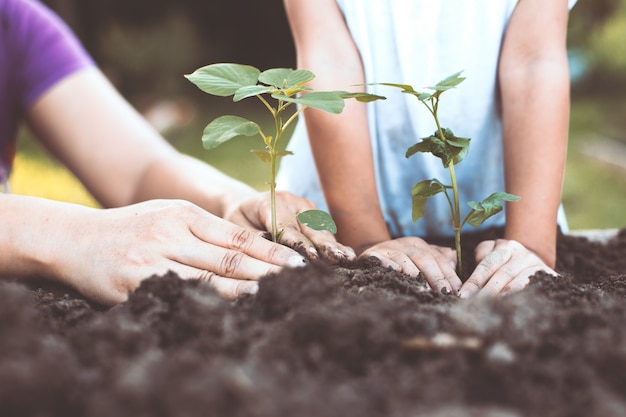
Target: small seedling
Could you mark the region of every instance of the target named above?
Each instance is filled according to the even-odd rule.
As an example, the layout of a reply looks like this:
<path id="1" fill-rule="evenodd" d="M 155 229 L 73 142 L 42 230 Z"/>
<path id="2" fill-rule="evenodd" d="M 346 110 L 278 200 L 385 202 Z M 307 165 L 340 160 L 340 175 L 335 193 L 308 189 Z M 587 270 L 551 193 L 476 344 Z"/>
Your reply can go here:
<path id="1" fill-rule="evenodd" d="M 411 85 L 388 83 L 379 83 L 382 85 L 400 88 L 402 92 L 415 96 L 429 111 L 433 116 L 436 126 L 434 134 L 409 147 L 405 154 L 407 158 L 419 152 L 430 153 L 439 158 L 445 168 L 449 170 L 451 185 L 445 185 L 437 179 L 430 179 L 421 181 L 415 184 L 412 189 L 412 220 L 416 221 L 423 216 L 425 205 L 428 199 L 436 194 L 443 193 L 448 201 L 452 217 L 452 227 L 454 232 L 457 261 L 457 275 L 463 279 L 461 244 L 461 230 L 466 223 L 476 227 L 492 216 L 500 212 L 503 208 L 500 202 L 505 201 L 518 201 L 520 197 L 504 192 L 495 192 L 480 202 L 471 201 L 467 203 L 471 209 L 461 221 L 461 216 L 455 165 L 459 163 L 467 156 L 469 150 L 470 138 L 456 137 L 450 129 L 441 127 L 438 115 L 439 103 L 441 94 L 459 85 L 466 78 L 461 76 L 462 72 L 458 72 L 441 81 L 434 86 L 426 87 L 427 92 L 417 92 Z M 448 193 L 452 190 L 452 198 Z"/>
<path id="2" fill-rule="evenodd" d="M 256 122 L 240 117 L 229 115 L 219 117 L 208 124 L 204 130 L 202 141 L 205 149 L 212 149 L 237 136 L 260 136 L 265 144 L 265 150 L 252 150 L 260 160 L 270 164 L 269 180 L 272 230 L 271 235 L 273 241 L 278 242 L 282 233 L 278 229 L 276 215 L 276 174 L 279 158 L 292 153 L 288 151 L 279 150 L 279 144 L 285 131 L 297 118 L 302 111 L 309 107 L 318 109 L 334 114 L 341 113 L 345 105 L 344 100 L 354 98 L 363 103 L 385 98 L 361 92 L 332 91 L 318 92 L 304 86 L 316 77 L 311 71 L 300 69 L 273 68 L 262 72 L 253 66 L 228 63 L 217 63 L 200 68 L 185 77 L 203 91 L 212 95 L 224 97 L 233 96 L 233 101 L 237 102 L 250 97 L 257 97 L 274 118 L 274 135 L 267 135 Z M 297 221 L 316 230 L 326 230 L 336 234 L 336 225 L 328 213 L 318 210 L 309 210 L 297 214 Z M 284 120 L 285 110 L 292 104 L 297 104 L 298 108 Z M 270 97 L 274 100 L 272 105 L 266 96 Z"/>

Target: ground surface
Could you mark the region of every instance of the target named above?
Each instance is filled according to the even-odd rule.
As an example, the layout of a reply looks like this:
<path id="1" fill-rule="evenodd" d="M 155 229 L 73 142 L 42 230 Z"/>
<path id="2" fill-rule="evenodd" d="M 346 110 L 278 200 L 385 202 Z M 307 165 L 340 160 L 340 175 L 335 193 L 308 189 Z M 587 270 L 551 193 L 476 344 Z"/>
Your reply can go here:
<path id="1" fill-rule="evenodd" d="M 621 230 L 617 237 L 603 245 L 577 237 L 560 237 L 558 267 L 561 277 L 536 276 L 526 290 L 509 298 L 461 300 L 429 290 L 422 279 L 396 274 L 376 266 L 360 265 L 342 269 L 319 265 L 262 279 L 258 295 L 232 302 L 222 300 L 204 283 L 179 280 L 173 276 L 147 279 L 126 303 L 104 312 L 63 289 L 27 287 L 0 281 L 0 414 L 10 416 L 183 416 L 276 417 L 339 416 L 432 417 L 455 416 L 569 416 L 626 416 L 626 230 Z M 467 237 L 464 244 L 471 248 L 474 237 Z"/>

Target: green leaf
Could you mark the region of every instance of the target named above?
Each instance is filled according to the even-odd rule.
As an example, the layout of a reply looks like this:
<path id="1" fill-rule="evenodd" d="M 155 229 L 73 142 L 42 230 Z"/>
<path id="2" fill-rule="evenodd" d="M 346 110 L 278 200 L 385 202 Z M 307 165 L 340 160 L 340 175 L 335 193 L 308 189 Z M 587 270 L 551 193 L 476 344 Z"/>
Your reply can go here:
<path id="1" fill-rule="evenodd" d="M 421 92 L 415 90 L 412 86 L 407 84 L 389 83 L 371 83 L 370 85 L 380 85 L 398 88 L 401 89 L 402 93 L 410 94 L 416 96 L 420 101 L 424 101 L 430 98 L 432 95 L 431 93 Z"/>
<path id="2" fill-rule="evenodd" d="M 268 151 L 266 150 L 254 150 L 254 149 L 250 151 L 255 154 L 262 162 L 266 163 L 270 163 L 271 161 L 271 157 Z"/>
<path id="3" fill-rule="evenodd" d="M 258 85 L 254 85 L 252 86 L 245 86 L 238 89 L 234 94 L 233 101 L 237 102 L 249 97 L 256 96 L 261 94 L 272 93 L 276 91 L 275 87 Z"/>
<path id="4" fill-rule="evenodd" d="M 456 165 L 464 159 L 469 150 L 470 139 L 455 136 L 450 129 L 442 128 L 445 140 L 441 140 L 438 129 L 432 136 L 426 138 L 422 138 L 422 141 L 408 148 L 405 154 L 407 158 L 418 152 L 422 152 L 431 153 L 441 159 L 443 166 L 447 168 L 451 162 Z"/>
<path id="5" fill-rule="evenodd" d="M 477 203 L 473 201 L 468 202 L 468 204 L 472 209 L 463 222 L 463 223 L 467 222 L 474 227 L 481 225 L 487 219 L 500 212 L 503 208 L 500 202 L 503 201 L 507 201 L 512 202 L 520 200 L 520 197 L 515 195 L 503 192 L 494 192 L 488 197 Z"/>
<path id="6" fill-rule="evenodd" d="M 414 185 L 411 192 L 412 196 L 412 219 L 414 222 L 423 216 L 427 200 L 431 197 L 446 190 L 446 186 L 436 179 L 432 179 L 428 180 L 424 180 L 419 182 Z"/>
<path id="7" fill-rule="evenodd" d="M 326 230 L 334 234 L 338 231 L 335 223 L 332 218 L 329 214 L 321 210 L 308 210 L 298 214 L 297 217 L 299 222 L 315 230 Z"/>
<path id="8" fill-rule="evenodd" d="M 285 151 L 280 151 L 276 152 L 276 156 L 281 157 L 289 155 L 293 155 L 293 153 L 292 151 L 284 150 Z"/>
<path id="9" fill-rule="evenodd" d="M 318 109 L 334 114 L 338 114 L 342 112 L 345 105 L 344 101 L 340 93 L 335 91 L 331 92 L 313 92 L 297 97 L 288 97 L 284 95 L 276 94 L 272 95 L 273 98 L 284 101 L 296 103 L 301 105 Z"/>
<path id="10" fill-rule="evenodd" d="M 202 142 L 205 149 L 212 149 L 233 138 L 239 136 L 253 136 L 260 133 L 261 131 L 260 127 L 255 123 L 247 119 L 237 116 L 221 116 L 215 119 L 205 127 L 202 139 Z"/>
<path id="11" fill-rule="evenodd" d="M 257 68 L 247 65 L 224 63 L 219 63 L 202 67 L 192 73 L 184 76 L 188 79 L 203 91 L 216 96 L 229 96 L 233 94 L 242 87 L 256 85 L 260 72 Z"/>
<path id="12" fill-rule="evenodd" d="M 441 92 L 454 88 L 458 85 L 465 80 L 465 77 L 461 77 L 462 71 L 460 71 L 454 74 L 453 74 L 438 82 L 435 86 L 427 87 L 428 88 L 436 91 Z"/>
<path id="13" fill-rule="evenodd" d="M 407 84 L 389 83 L 372 83 L 367 85 L 380 85 L 399 88 L 400 89 L 405 93 L 409 93 L 414 94 L 412 93 L 417 93 L 412 86 Z"/>
<path id="14" fill-rule="evenodd" d="M 315 75 L 310 71 L 302 69 L 295 70 L 284 68 L 277 68 L 271 69 L 265 71 L 260 74 L 258 80 L 262 83 L 276 87 L 278 89 L 287 89 L 300 86 L 314 79 Z"/>
<path id="15" fill-rule="evenodd" d="M 360 102 L 372 102 L 378 100 L 386 100 L 386 97 L 372 94 L 363 92 L 346 92 L 342 91 L 338 92 L 343 99 L 349 99 L 353 98 Z"/>

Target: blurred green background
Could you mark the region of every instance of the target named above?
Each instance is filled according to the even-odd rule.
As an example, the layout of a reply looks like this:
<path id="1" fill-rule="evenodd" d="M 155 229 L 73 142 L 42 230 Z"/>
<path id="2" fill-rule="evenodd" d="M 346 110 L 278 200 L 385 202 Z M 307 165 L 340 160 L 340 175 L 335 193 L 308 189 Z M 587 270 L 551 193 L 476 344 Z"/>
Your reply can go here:
<path id="1" fill-rule="evenodd" d="M 263 146 L 258 138 L 239 138 L 209 152 L 202 149 L 200 137 L 205 124 L 218 115 L 231 113 L 251 117 L 264 110 L 252 99 L 234 106 L 228 98 L 211 97 L 201 92 L 182 76 L 201 66 L 217 62 L 234 62 L 250 64 L 261 68 L 295 66 L 294 50 L 281 2 L 263 2 L 256 0 L 223 0 L 207 2 L 192 0 L 46 0 L 47 4 L 61 15 L 75 31 L 101 67 L 119 89 L 163 134 L 175 147 L 210 163 L 227 173 L 260 189 L 266 189 L 262 179 L 268 168 L 248 151 Z M 622 0 L 579 0 L 570 15 L 569 45 L 572 79 L 572 104 L 567 172 L 564 187 L 563 201 L 572 229 L 614 228 L 626 226 L 626 29 L 626 2 Z M 47 156 L 26 130 L 22 130 L 14 174 L 11 182 L 12 192 L 93 205 L 98 205 L 69 172 Z"/>

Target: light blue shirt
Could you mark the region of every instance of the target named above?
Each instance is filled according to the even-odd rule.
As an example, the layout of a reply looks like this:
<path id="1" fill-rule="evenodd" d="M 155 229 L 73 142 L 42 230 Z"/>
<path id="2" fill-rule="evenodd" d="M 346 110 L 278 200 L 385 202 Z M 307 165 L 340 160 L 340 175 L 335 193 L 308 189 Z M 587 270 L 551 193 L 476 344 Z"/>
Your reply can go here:
<path id="1" fill-rule="evenodd" d="M 459 186 L 462 217 L 471 209 L 465 204 L 470 201 L 481 201 L 494 191 L 505 191 L 504 182 L 502 128 L 498 110 L 496 86 L 498 59 L 504 32 L 518 0 L 370 0 L 337 0 L 361 56 L 367 83 L 392 83 L 409 84 L 419 91 L 461 70 L 467 79 L 456 88 L 444 93 L 440 99 L 439 116 L 442 127 L 450 128 L 457 136 L 472 138 L 468 156 L 455 167 Z M 452 234 L 450 208 L 444 195 L 436 195 L 427 202 L 425 215 L 415 223 L 411 217 L 411 189 L 416 182 L 435 177 L 445 184 L 450 184 L 449 172 L 434 155 L 421 153 L 405 158 L 407 148 L 434 133 L 436 128 L 432 115 L 414 96 L 401 93 L 398 89 L 381 86 L 370 86 L 368 91 L 385 96 L 387 100 L 368 103 L 368 119 L 380 204 L 392 237 L 409 236 L 438 236 Z M 278 187 L 309 198 L 322 209 L 327 209 L 308 142 L 305 123 L 300 119 L 288 147 L 295 155 L 283 158 L 278 178 Z M 505 215 L 501 213 L 486 221 L 481 227 L 504 224 Z M 561 209 L 558 223 L 567 230 L 565 217 Z M 570 0 L 570 8 L 576 2 Z"/>

